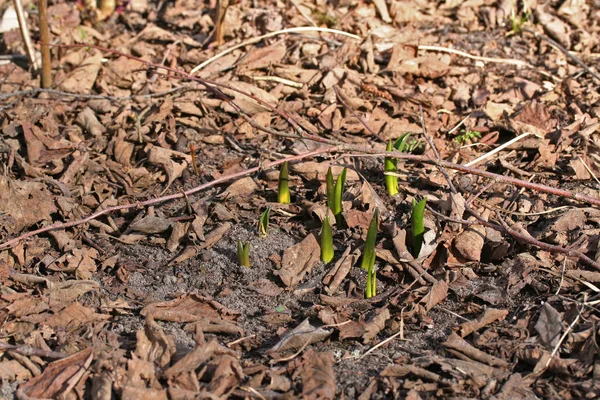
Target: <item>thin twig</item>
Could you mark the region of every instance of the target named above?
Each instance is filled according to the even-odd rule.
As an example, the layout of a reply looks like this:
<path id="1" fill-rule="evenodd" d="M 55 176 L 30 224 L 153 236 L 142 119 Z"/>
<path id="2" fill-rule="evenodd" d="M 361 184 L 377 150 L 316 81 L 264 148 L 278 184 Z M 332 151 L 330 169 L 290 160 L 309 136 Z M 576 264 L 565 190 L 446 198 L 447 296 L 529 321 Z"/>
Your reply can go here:
<path id="1" fill-rule="evenodd" d="M 343 31 L 320 27 L 294 27 L 273 32 L 247 40 L 237 45 L 227 49 L 210 58 L 199 65 L 193 68 L 190 72 L 192 75 L 214 61 L 238 49 L 261 41 L 265 39 L 283 34 L 290 33 L 313 32 L 322 32 L 343 35 L 358 40 L 362 40 L 362 37 Z"/>
<path id="2" fill-rule="evenodd" d="M 22 0 L 13 0 L 14 7 L 16 12 L 18 21 L 26 52 L 30 63 L 34 70 L 39 70 L 39 65 L 36 56 L 34 47 L 31 40 L 31 36 L 28 28 L 23 7 Z"/>
<path id="3" fill-rule="evenodd" d="M 560 44 L 554 40 L 540 33 L 534 31 L 526 28 L 522 30 L 534 35 L 534 37 L 541 39 L 546 41 L 565 55 L 591 75 L 600 82 L 600 76 L 576 56 L 572 54 L 565 48 Z"/>
<path id="4" fill-rule="evenodd" d="M 294 161 L 330 152 L 335 151 L 335 147 L 327 147 L 325 148 L 278 160 L 256 167 L 218 178 L 212 181 L 195 187 L 186 191 L 134 203 L 130 203 L 111 207 L 98 211 L 84 218 L 64 223 L 57 223 L 32 231 L 27 232 L 16 238 L 12 239 L 0 244 L 0 250 L 6 249 L 18 244 L 22 240 L 39 234 L 55 230 L 69 228 L 83 224 L 95 219 L 103 215 L 109 214 L 117 211 L 149 206 L 180 198 L 191 195 L 216 185 L 222 183 L 266 169 L 270 168 L 288 161 Z"/>
<path id="5" fill-rule="evenodd" d="M 102 95 L 81 94 L 63 91 L 52 89 L 36 88 L 25 90 L 17 91 L 0 95 L 0 100 L 3 100 L 12 97 L 34 95 L 41 93 L 45 93 L 54 95 L 84 99 L 95 100 L 126 101 L 130 101 L 136 99 L 141 99 L 161 97 L 184 90 L 205 90 L 186 85 L 183 85 L 167 90 L 155 93 L 140 95 L 135 95 L 119 97 L 114 96 Z"/>

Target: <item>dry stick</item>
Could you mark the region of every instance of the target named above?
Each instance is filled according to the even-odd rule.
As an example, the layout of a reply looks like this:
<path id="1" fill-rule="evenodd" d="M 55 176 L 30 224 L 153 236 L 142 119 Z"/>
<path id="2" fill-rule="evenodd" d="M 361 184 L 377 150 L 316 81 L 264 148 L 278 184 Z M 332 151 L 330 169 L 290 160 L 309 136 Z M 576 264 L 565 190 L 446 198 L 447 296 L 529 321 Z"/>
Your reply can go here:
<path id="1" fill-rule="evenodd" d="M 359 121 L 371 134 L 372 135 L 385 143 L 385 140 L 383 139 L 366 124 L 366 123 L 352 108 L 347 105 L 342 96 L 337 85 L 333 85 L 333 88 L 339 101 L 353 116 L 359 120 Z"/>
<path id="2" fill-rule="evenodd" d="M 239 114 L 251 124 L 253 123 L 251 118 L 234 102 L 223 92 L 219 88 L 227 89 L 241 94 L 255 101 L 285 119 L 295 130 L 298 134 L 292 137 L 301 138 L 300 134 L 307 139 L 313 140 L 324 143 L 333 144 L 333 142 L 305 132 L 303 128 L 288 114 L 282 111 L 253 95 L 233 87 L 215 82 L 203 79 L 187 73 L 178 69 L 151 62 L 119 51 L 110 49 L 100 46 L 80 44 L 74 44 L 70 45 L 59 45 L 59 47 L 68 48 L 92 48 L 122 56 L 139 62 L 153 68 L 160 68 L 174 73 L 184 78 L 200 83 L 204 88 L 232 106 Z"/>
<path id="3" fill-rule="evenodd" d="M 47 0 L 39 0 L 39 25 L 41 46 L 42 62 L 41 87 L 46 89 L 52 86 L 51 66 L 50 49 L 50 39 L 48 23 L 47 6 Z"/>
<path id="4" fill-rule="evenodd" d="M 67 97 L 71 97 L 85 99 L 92 99 L 116 101 L 129 101 L 137 99 L 141 99 L 161 97 L 184 90 L 205 90 L 186 85 L 182 85 L 171 89 L 154 93 L 142 95 L 135 95 L 119 97 L 115 96 L 82 94 L 75 93 L 52 89 L 36 88 L 8 93 L 4 94 L 0 94 L 0 101 L 11 97 L 33 95 L 41 93 L 45 93 L 50 94 Z"/>
<path id="5" fill-rule="evenodd" d="M 338 151 L 354 151 L 373 156 L 389 157 L 431 164 L 440 167 L 452 169 L 471 174 L 485 177 L 520 187 L 524 187 L 533 190 L 589 203 L 600 207 L 600 200 L 592 197 L 518 179 L 496 174 L 449 162 L 439 159 L 435 161 L 423 156 L 401 153 L 397 151 L 382 153 L 375 149 L 356 146 L 346 145 L 333 140 L 329 140 L 313 135 L 304 134 L 299 136 L 303 131 L 299 125 L 286 114 L 265 102 L 249 94 L 234 88 L 230 89 L 249 97 L 282 116 L 291 125 L 295 127 L 298 133 L 294 135 L 263 127 L 250 118 L 230 99 L 223 93 L 212 85 L 224 86 L 195 77 L 176 69 L 155 64 L 139 58 L 116 51 L 97 46 L 81 45 L 71 45 L 62 47 L 92 47 L 124 56 L 156 68 L 161 67 L 200 83 L 208 90 L 231 104 L 252 126 L 265 132 L 280 136 L 297 138 L 302 137 L 311 140 L 332 145 L 331 147 L 314 152 L 315 154 L 330 153 Z M 78 221 L 73 221 L 67 224 L 59 224 L 57 228 L 47 227 L 36 231 L 30 232 L 8 242 L 0 244 L 0 250 L 9 247 L 23 239 L 48 230 L 64 228 L 81 224 L 111 211 L 105 211 L 100 214 L 97 213 Z M 580 253 L 569 250 L 567 254 L 575 256 L 598 269 L 598 264 Z M 181 194 L 156 198 L 156 202 L 164 201 L 181 197 Z M 117 209 L 126 209 L 145 205 L 146 202 L 119 206 Z M 254 172 L 249 170 L 227 177 L 222 177 L 223 181 Z M 210 186 L 203 185 L 191 190 L 198 191 Z M 518 233 L 508 230 L 509 235 L 519 238 Z M 219 182 L 212 182 L 206 185 L 211 186 Z M 558 247 L 559 251 L 564 253 L 565 249 Z M 286 160 L 280 160 L 276 163 L 284 162 Z M 528 237 L 527 242 L 533 243 Z M 306 157 L 308 153 L 300 156 Z"/>
<path id="6" fill-rule="evenodd" d="M 56 223 L 33 231 L 27 232 L 15 238 L 0 244 L 0 250 L 6 249 L 18 244 L 22 240 L 39 234 L 59 229 L 64 229 L 80 225 L 95 219 L 101 216 L 118 211 L 158 204 L 164 202 L 177 199 L 197 193 L 208 188 L 227 181 L 254 173 L 283 163 L 287 161 L 295 161 L 321 154 L 334 152 L 336 150 L 333 146 L 289 157 L 271 162 L 239 172 L 229 175 L 221 177 L 205 184 L 200 185 L 186 191 L 143 201 L 110 207 L 92 214 L 84 218 L 64 223 Z"/>
<path id="7" fill-rule="evenodd" d="M 579 58 L 572 54 L 564 47 L 560 44 L 554 40 L 542 34 L 526 28 L 522 30 L 534 35 L 534 37 L 541 39 L 548 42 L 550 44 L 564 54 L 574 62 L 583 68 L 587 72 L 600 82 L 600 76 L 592 70 L 583 62 Z"/>
<path id="8" fill-rule="evenodd" d="M 276 36 L 282 34 L 290 33 L 313 32 L 322 32 L 343 35 L 358 40 L 362 40 L 361 36 L 354 35 L 347 32 L 334 29 L 319 27 L 294 27 L 273 32 L 247 40 L 239 44 L 225 50 L 205 61 L 191 70 L 189 74 L 194 74 L 207 65 L 216 60 L 235 50 L 261 41 L 267 38 Z"/>
<path id="9" fill-rule="evenodd" d="M 508 234 L 517 239 L 554 253 L 561 253 L 573 256 L 577 258 L 582 262 L 600 271 L 600 264 L 591 259 L 581 252 L 558 246 L 551 245 L 544 242 L 538 241 L 531 236 L 520 233 L 506 225 L 498 213 L 497 217 L 502 225 L 490 223 L 473 210 L 470 205 L 465 203 L 465 210 L 477 219 L 480 223 L 503 233 Z M 424 135 L 436 156 L 439 164 L 440 160 L 440 156 L 433 142 L 427 134 L 425 124 L 422 107 L 420 109 L 420 117 Z M 451 180 L 446 170 L 438 165 L 440 171 L 446 179 L 452 193 L 458 193 Z M 521 181 L 524 183 L 532 183 L 527 181 Z M 595 199 L 599 204 L 600 200 Z M 522 188 L 527 187 L 522 185 Z"/>
<path id="10" fill-rule="evenodd" d="M 28 28 L 23 7 L 22 0 L 13 0 L 14 7 L 17 15 L 19 26 L 29 61 L 34 70 L 40 69 L 37 60 L 34 47 L 31 40 L 31 36 Z"/>

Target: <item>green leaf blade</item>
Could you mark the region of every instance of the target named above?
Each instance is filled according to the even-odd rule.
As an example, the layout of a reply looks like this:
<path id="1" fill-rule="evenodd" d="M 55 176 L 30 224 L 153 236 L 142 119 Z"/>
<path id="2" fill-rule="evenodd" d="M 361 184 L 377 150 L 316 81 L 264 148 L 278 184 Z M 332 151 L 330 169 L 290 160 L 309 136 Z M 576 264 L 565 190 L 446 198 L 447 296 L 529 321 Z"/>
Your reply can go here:
<path id="1" fill-rule="evenodd" d="M 412 204 L 411 223 L 413 251 L 413 255 L 416 259 L 420 252 L 422 246 L 424 235 L 425 230 L 424 223 L 424 212 L 426 204 L 426 200 L 425 198 L 417 203 L 415 199 L 413 199 Z"/>

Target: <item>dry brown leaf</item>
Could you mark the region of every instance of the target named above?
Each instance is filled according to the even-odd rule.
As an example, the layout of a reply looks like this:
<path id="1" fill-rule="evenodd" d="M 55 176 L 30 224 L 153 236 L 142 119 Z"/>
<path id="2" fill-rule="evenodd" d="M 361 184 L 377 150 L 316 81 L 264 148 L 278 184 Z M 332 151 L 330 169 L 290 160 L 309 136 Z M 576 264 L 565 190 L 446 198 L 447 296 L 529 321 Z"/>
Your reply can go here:
<path id="1" fill-rule="evenodd" d="M 111 318 L 109 315 L 96 313 L 93 309 L 84 306 L 77 302 L 71 304 L 59 312 L 51 315 L 43 323 L 52 327 L 69 327 L 69 329 L 76 329 L 83 325 L 88 325 L 91 327 L 100 328 Z"/>
<path id="2" fill-rule="evenodd" d="M 244 74 L 250 71 L 260 69 L 266 68 L 279 63 L 284 56 L 287 50 L 287 48 L 284 42 L 280 41 L 272 45 L 261 48 L 254 48 L 247 52 L 242 61 L 238 65 L 238 71 L 240 74 Z"/>
<path id="3" fill-rule="evenodd" d="M 286 286 L 290 287 L 294 286 L 302 280 L 306 274 L 311 272 L 315 264 L 319 261 L 320 255 L 320 247 L 314 234 L 310 234 L 301 242 L 293 246 L 286 249 L 283 254 L 282 261 L 282 265 L 281 269 L 275 272 Z"/>
<path id="4" fill-rule="evenodd" d="M 363 343 L 368 343 L 376 337 L 385 327 L 386 321 L 390 319 L 390 314 L 389 310 L 386 306 L 384 309 L 378 310 L 377 315 L 374 317 L 364 325 L 364 332 L 362 335 Z"/>
<path id="5" fill-rule="evenodd" d="M 164 168 L 167 175 L 168 181 L 166 187 L 169 188 L 173 181 L 181 176 L 183 172 L 191 161 L 191 156 L 180 152 L 155 146 L 149 143 L 144 150 L 148 153 L 148 162 L 160 165 Z"/>
<path id="6" fill-rule="evenodd" d="M 93 359 L 93 348 L 91 347 L 63 359 L 50 363 L 44 370 L 42 374 L 31 379 L 19 387 L 20 392 L 31 398 L 56 398 L 64 393 L 75 385 L 90 365 Z"/>
<path id="7" fill-rule="evenodd" d="M 237 313 L 225 307 L 216 301 L 197 295 L 186 295 L 171 301 L 153 303 L 142 308 L 141 315 L 149 318 L 174 322 L 196 322 L 205 318 L 218 320 L 222 318 L 231 320 L 236 318 Z"/>
<path id="8" fill-rule="evenodd" d="M 16 380 L 23 381 L 31 378 L 32 374 L 29 370 L 22 365 L 16 360 L 6 360 L 1 362 L 0 363 L 0 379 L 12 382 Z"/>
<path id="9" fill-rule="evenodd" d="M 548 350 L 552 350 L 558 342 L 563 327 L 562 316 L 548 301 L 542 307 L 537 321 L 535 325 L 535 329 L 539 336 L 541 342 Z"/>
<path id="10" fill-rule="evenodd" d="M 246 197 L 251 195 L 259 188 L 252 177 L 245 177 L 234 182 L 222 193 L 220 195 L 221 198 L 231 198 Z"/>
<path id="11" fill-rule="evenodd" d="M 171 227 L 172 223 L 169 219 L 155 216 L 151 215 L 147 215 L 129 225 L 128 230 L 133 231 L 140 232 L 148 234 L 154 234 L 161 233 L 165 231 Z"/>
<path id="12" fill-rule="evenodd" d="M 461 337 L 465 337 L 487 325 L 497 320 L 501 320 L 508 315 L 508 310 L 503 310 L 488 308 L 479 316 L 477 320 L 465 322 L 459 328 L 459 332 Z"/>
<path id="13" fill-rule="evenodd" d="M 431 288 L 427 295 L 422 299 L 420 303 L 424 305 L 425 310 L 428 311 L 432 309 L 436 305 L 440 303 L 445 300 L 448 294 L 448 284 L 444 281 L 439 280 L 436 284 L 434 284 Z"/>
<path id="14" fill-rule="evenodd" d="M 274 353 L 292 349 L 302 348 L 314 343 L 324 340 L 331 335 L 332 331 L 312 326 L 307 317 L 301 324 L 285 333 L 277 344 L 267 351 L 267 353 Z"/>
<path id="15" fill-rule="evenodd" d="M 6 176 L 0 176 L 0 211 L 4 229 L 10 234 L 19 232 L 24 228 L 28 227 L 41 221 L 51 221 L 51 214 L 56 211 L 52 195 L 47 189 L 45 185 L 39 182 L 23 181 L 12 180 Z"/>
<path id="16" fill-rule="evenodd" d="M 76 121 L 83 129 L 92 135 L 96 137 L 100 136 L 106 132 L 106 128 L 100 123 L 92 109 L 87 107 L 78 114 Z"/>
<path id="17" fill-rule="evenodd" d="M 88 94 L 93 87 L 101 67 L 102 59 L 102 53 L 94 49 L 78 49 L 61 58 L 60 63 L 73 68 L 64 76 L 56 76 L 57 81 L 63 80 L 59 84 L 60 89 L 68 92 Z"/>
<path id="18" fill-rule="evenodd" d="M 316 352 L 311 349 L 306 352 L 302 358 L 303 362 L 301 369 L 302 387 L 302 399 L 317 399 L 322 400 L 335 398 L 336 390 L 335 372 L 333 368 L 335 361 L 331 352 Z"/>
<path id="19" fill-rule="evenodd" d="M 164 367 L 170 363 L 171 357 L 175 352 L 176 348 L 174 340 L 172 336 L 166 334 L 162 328 L 150 317 L 146 319 L 146 324 L 144 328 L 137 331 L 136 335 L 137 341 L 135 353 L 141 360 L 156 364 L 159 366 Z"/>
<path id="20" fill-rule="evenodd" d="M 51 302 L 59 304 L 70 303 L 75 300 L 80 296 L 90 291 L 100 288 L 100 285 L 96 282 L 92 280 L 69 280 L 67 281 L 54 283 L 47 291 L 47 295 Z"/>

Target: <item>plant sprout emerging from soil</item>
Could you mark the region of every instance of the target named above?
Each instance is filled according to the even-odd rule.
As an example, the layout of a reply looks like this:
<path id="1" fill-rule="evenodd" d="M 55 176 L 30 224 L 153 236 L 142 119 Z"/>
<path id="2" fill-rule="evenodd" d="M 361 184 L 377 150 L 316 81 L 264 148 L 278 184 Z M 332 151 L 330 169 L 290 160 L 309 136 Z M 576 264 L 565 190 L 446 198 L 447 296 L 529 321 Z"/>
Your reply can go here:
<path id="1" fill-rule="evenodd" d="M 414 198 L 412 201 L 411 225 L 412 235 L 412 249 L 413 255 L 416 259 L 420 252 L 422 246 L 425 228 L 424 227 L 424 211 L 426 203 L 426 199 L 422 199 L 421 201 L 417 202 Z"/>
<path id="2" fill-rule="evenodd" d="M 456 136 L 454 140 L 457 144 L 462 145 L 470 142 L 474 142 L 476 138 L 477 139 L 481 139 L 481 132 L 469 129 L 465 130 L 461 130 L 461 131 L 460 135 Z"/>
<path id="3" fill-rule="evenodd" d="M 262 239 L 263 238 L 267 237 L 268 233 L 269 225 L 269 218 L 271 207 L 267 207 L 267 209 L 261 214 L 259 222 L 259 235 Z"/>
<path id="4" fill-rule="evenodd" d="M 376 296 L 376 287 L 375 250 L 376 236 L 377 234 L 379 210 L 376 208 L 374 214 L 369 226 L 363 254 L 362 258 L 361 267 L 367 271 L 367 278 L 365 295 L 366 299 Z"/>
<path id="5" fill-rule="evenodd" d="M 330 208 L 336 219 L 336 223 L 341 224 L 341 217 L 343 209 L 342 206 L 342 197 L 344 189 L 346 178 L 347 168 L 344 167 L 340 175 L 338 175 L 337 179 L 334 186 L 334 181 L 332 173 L 330 167 L 328 170 L 326 180 L 326 186 L 328 207 Z"/>
<path id="6" fill-rule="evenodd" d="M 398 194 L 398 180 L 397 176 L 391 174 L 397 173 L 397 159 L 392 157 L 385 157 L 384 164 L 384 172 L 389 174 L 385 174 L 385 182 L 388 193 L 391 196 Z M 387 142 L 386 151 L 391 152 L 394 148 L 400 152 L 404 152 L 406 149 L 408 138 L 410 137 L 410 133 L 406 133 L 400 137 L 393 143 L 391 139 Z"/>
<path id="7" fill-rule="evenodd" d="M 249 267 L 250 267 L 250 263 L 249 256 L 250 245 L 249 242 L 243 242 L 240 240 L 238 240 L 237 249 L 238 262 L 240 266 Z"/>
<path id="8" fill-rule="evenodd" d="M 289 186 L 289 176 L 288 163 L 287 161 L 282 164 L 279 175 L 278 184 L 278 202 L 281 204 L 289 204 L 291 201 Z"/>
<path id="9" fill-rule="evenodd" d="M 327 264 L 333 260 L 334 256 L 333 240 L 331 227 L 328 215 L 323 220 L 321 235 L 321 259 L 323 263 Z"/>

